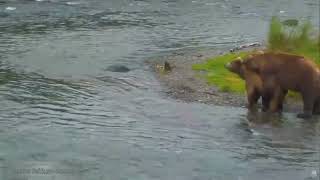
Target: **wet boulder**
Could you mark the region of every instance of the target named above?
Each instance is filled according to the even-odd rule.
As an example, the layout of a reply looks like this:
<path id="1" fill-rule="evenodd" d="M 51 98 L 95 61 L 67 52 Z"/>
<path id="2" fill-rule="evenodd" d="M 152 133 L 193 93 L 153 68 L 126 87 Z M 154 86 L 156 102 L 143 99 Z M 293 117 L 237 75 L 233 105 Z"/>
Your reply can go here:
<path id="1" fill-rule="evenodd" d="M 107 71 L 116 72 L 129 72 L 130 70 L 127 66 L 121 65 L 112 65 L 106 68 Z"/>

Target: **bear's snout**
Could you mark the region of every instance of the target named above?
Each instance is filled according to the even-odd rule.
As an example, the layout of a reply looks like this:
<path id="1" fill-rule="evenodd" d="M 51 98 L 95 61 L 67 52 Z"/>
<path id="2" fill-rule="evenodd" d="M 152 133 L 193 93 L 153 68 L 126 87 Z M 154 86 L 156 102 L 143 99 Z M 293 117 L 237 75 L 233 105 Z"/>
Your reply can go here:
<path id="1" fill-rule="evenodd" d="M 225 68 L 230 69 L 231 69 L 231 63 L 230 62 L 225 64 Z"/>

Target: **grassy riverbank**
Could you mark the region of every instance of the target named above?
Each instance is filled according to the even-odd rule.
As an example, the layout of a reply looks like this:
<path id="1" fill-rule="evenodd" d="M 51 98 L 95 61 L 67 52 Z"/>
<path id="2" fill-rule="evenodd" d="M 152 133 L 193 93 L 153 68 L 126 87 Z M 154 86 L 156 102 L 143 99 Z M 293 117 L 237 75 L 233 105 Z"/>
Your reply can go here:
<path id="1" fill-rule="evenodd" d="M 210 85 L 216 85 L 219 89 L 220 90 L 224 92 L 232 92 L 241 93 L 245 91 L 244 82 L 243 80 L 239 78 L 236 74 L 232 73 L 225 68 L 224 65 L 229 62 L 237 58 L 238 57 L 244 57 L 251 53 L 249 52 L 241 52 L 237 53 L 230 53 L 208 59 L 205 63 L 199 64 L 194 64 L 192 68 L 195 70 L 202 71 L 206 71 L 206 74 L 204 76 L 209 84 Z"/>
<path id="2" fill-rule="evenodd" d="M 277 18 L 273 17 L 270 24 L 268 37 L 267 38 L 267 51 L 278 51 L 301 55 L 302 55 L 314 61 L 318 64 L 320 64 L 320 57 L 319 53 L 320 47 L 320 36 L 315 34 L 316 31 L 313 28 L 308 22 L 303 22 L 300 24 L 299 20 L 292 19 L 281 21 Z M 224 66 L 227 63 L 239 57 L 245 57 L 248 55 L 253 53 L 255 51 L 242 51 L 240 52 L 232 53 L 228 53 L 223 55 L 210 58 L 203 63 L 199 64 L 194 64 L 192 67 L 193 70 L 198 71 L 205 71 L 205 74 L 202 75 L 210 85 L 214 85 L 218 87 L 220 91 L 226 92 L 243 93 L 245 92 L 244 81 L 235 74 L 227 70 Z"/>

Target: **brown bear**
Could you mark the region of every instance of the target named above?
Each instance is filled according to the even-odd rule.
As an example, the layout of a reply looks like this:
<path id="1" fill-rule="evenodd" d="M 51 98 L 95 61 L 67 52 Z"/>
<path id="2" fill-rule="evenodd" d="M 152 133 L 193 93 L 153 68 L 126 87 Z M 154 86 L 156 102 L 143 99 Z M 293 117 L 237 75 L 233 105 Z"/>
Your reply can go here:
<path id="1" fill-rule="evenodd" d="M 320 71 L 316 64 L 309 60 L 301 56 L 290 54 L 283 53 L 267 52 L 267 53 L 251 56 L 243 60 L 243 64 L 246 68 L 259 74 L 262 80 L 263 84 L 263 89 L 262 87 L 263 94 L 262 96 L 266 98 L 270 98 L 270 104 L 269 108 L 272 111 L 277 108 L 279 99 L 283 96 L 283 92 L 286 90 L 291 90 L 296 91 L 301 93 L 303 99 L 304 107 L 303 113 L 298 114 L 297 117 L 302 118 L 310 118 L 312 115 L 312 113 L 319 113 L 320 107 Z"/>
<path id="2" fill-rule="evenodd" d="M 262 79 L 260 77 L 260 75 L 253 71 L 249 69 L 243 64 L 243 60 L 241 58 L 237 58 L 237 59 L 231 62 L 226 64 L 225 67 L 226 68 L 230 71 L 236 74 L 241 78 L 245 80 L 246 89 L 247 93 L 248 107 L 251 111 L 256 105 L 258 100 L 262 95 L 263 87 Z M 266 98 L 262 97 L 262 107 L 263 111 L 264 111 L 268 110 L 270 99 L 271 98 Z M 278 104 L 277 109 L 273 110 L 276 111 L 281 111 L 282 109 L 282 104 L 284 97 L 286 93 L 284 93 L 284 96 L 279 98 L 283 98 L 278 100 Z"/>

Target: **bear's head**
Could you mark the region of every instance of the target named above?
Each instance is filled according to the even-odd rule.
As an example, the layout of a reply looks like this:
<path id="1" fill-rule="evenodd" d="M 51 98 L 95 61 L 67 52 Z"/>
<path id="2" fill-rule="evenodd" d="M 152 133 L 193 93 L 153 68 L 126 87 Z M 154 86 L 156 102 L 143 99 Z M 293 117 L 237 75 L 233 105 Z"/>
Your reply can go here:
<path id="1" fill-rule="evenodd" d="M 234 73 L 239 75 L 242 78 L 244 78 L 244 74 L 245 68 L 243 59 L 240 57 L 238 57 L 238 58 L 226 64 L 225 63 L 225 68 Z"/>

